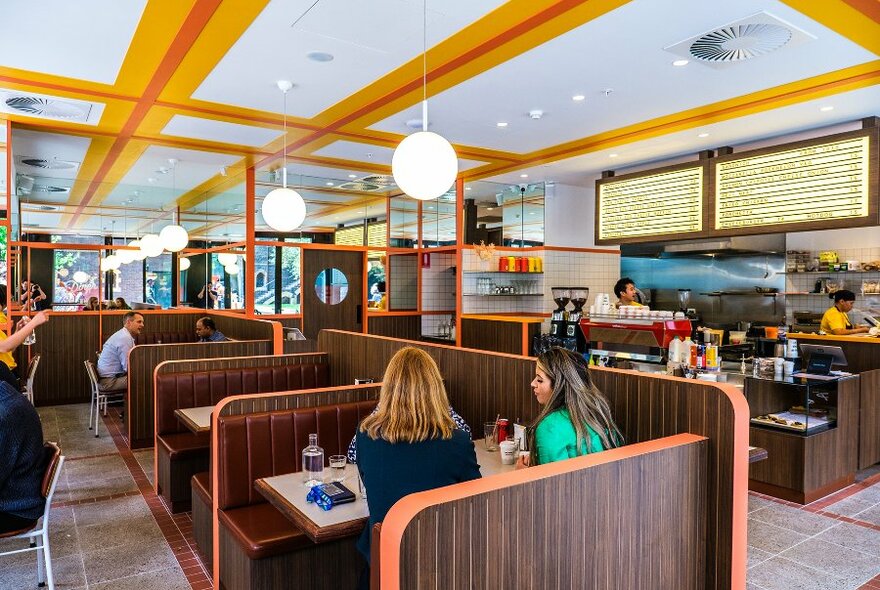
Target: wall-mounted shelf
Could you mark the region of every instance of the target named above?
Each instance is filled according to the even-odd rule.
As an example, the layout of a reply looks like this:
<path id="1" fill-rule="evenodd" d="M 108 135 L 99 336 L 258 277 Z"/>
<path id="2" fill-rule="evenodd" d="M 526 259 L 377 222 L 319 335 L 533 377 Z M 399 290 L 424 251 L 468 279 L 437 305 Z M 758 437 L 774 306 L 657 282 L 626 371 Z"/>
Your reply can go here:
<path id="1" fill-rule="evenodd" d="M 830 270 L 825 271 L 796 271 L 781 273 L 780 274 L 796 275 L 803 274 L 813 275 L 820 274 L 828 275 L 831 274 L 880 274 L 880 270 L 872 270 L 868 271 L 862 270 L 842 270 L 838 271 Z"/>

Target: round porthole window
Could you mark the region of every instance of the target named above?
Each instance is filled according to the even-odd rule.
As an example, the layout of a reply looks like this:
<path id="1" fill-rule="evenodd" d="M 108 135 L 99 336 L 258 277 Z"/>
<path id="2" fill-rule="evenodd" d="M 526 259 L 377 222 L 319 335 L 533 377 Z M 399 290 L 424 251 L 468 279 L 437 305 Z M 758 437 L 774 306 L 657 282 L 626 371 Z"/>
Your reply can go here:
<path id="1" fill-rule="evenodd" d="M 328 268 L 319 272 L 316 277 L 314 284 L 316 295 L 323 303 L 330 305 L 335 305 L 340 303 L 344 300 L 348 293 L 348 280 L 344 273 L 338 269 L 334 268 Z"/>

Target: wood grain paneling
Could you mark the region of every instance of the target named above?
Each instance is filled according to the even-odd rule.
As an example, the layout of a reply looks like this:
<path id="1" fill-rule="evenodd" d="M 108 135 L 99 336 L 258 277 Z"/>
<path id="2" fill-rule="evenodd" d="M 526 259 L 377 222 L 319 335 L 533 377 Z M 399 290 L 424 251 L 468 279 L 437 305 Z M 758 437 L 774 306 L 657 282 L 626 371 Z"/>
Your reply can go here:
<path id="1" fill-rule="evenodd" d="M 304 249 L 302 253 L 303 261 L 302 288 L 303 332 L 309 339 L 316 338 L 319 330 L 329 328 L 361 332 L 363 328 L 364 300 L 364 275 L 365 253 L 360 251 Z M 335 267 L 346 276 L 348 283 L 347 294 L 341 302 L 333 305 L 326 304 L 318 298 L 315 288 L 315 280 L 321 272 Z"/>
<path id="2" fill-rule="evenodd" d="M 745 480 L 735 483 L 735 443 L 742 445 L 743 462 L 746 462 L 747 430 L 747 413 L 741 415 L 742 424 L 736 425 L 736 411 L 732 398 L 715 386 L 694 380 L 667 378 L 629 371 L 595 368 L 590 371 L 594 382 L 608 398 L 615 418 L 628 444 L 646 441 L 681 433 L 697 434 L 710 439 L 708 462 L 708 509 L 707 538 L 705 544 L 708 588 L 729 588 L 735 527 L 744 527 L 745 511 L 739 524 L 734 522 L 734 488 L 740 484 L 745 495 Z M 452 405 L 477 434 L 480 424 L 500 416 L 528 422 L 538 414 L 539 406 L 529 386 L 534 376 L 535 361 L 529 358 L 328 330 L 318 334 L 319 349 L 329 353 L 332 383 L 352 382 L 355 377 L 370 376 L 380 380 L 392 355 L 403 346 L 415 346 L 428 352 L 438 364 Z M 745 406 L 744 397 L 737 401 Z"/>
<path id="3" fill-rule="evenodd" d="M 275 355 L 236 357 L 228 357 L 197 359 L 186 359 L 166 361 L 159 364 L 154 374 L 159 375 L 173 373 L 208 371 L 217 370 L 284 366 L 299 364 L 326 363 L 329 356 L 325 353 L 307 353 L 305 354 Z"/>
<path id="4" fill-rule="evenodd" d="M 499 322 L 461 318 L 461 346 L 467 348 L 521 355 L 523 351 L 522 324 L 511 322 Z"/>
<path id="5" fill-rule="evenodd" d="M 515 588 L 632 590 L 650 588 L 701 589 L 707 587 L 703 540 L 706 533 L 707 456 L 709 443 L 704 437 L 671 437 L 668 447 L 494 489 L 422 508 L 408 523 L 400 541 L 400 589 L 437 590 Z M 678 438 L 696 439 L 688 443 L 671 442 Z M 382 580 L 395 573 L 385 571 L 383 562 Z"/>
<path id="6" fill-rule="evenodd" d="M 421 315 L 385 316 L 378 314 L 370 314 L 368 320 L 368 331 L 370 334 L 410 340 L 418 340 L 421 335 Z"/>
<path id="7" fill-rule="evenodd" d="M 380 384 L 367 385 L 286 392 L 248 396 L 239 396 L 235 399 L 227 402 L 222 406 L 219 415 L 224 416 L 237 415 L 302 408 L 315 407 L 323 405 L 338 404 L 378 399 Z"/>
<path id="8" fill-rule="evenodd" d="M 130 352 L 129 361 L 129 386 L 125 404 L 126 435 L 131 449 L 153 446 L 154 422 L 154 369 L 163 361 L 182 359 L 267 355 L 272 352 L 272 343 L 268 340 L 188 344 L 163 344 L 135 346 Z"/>
<path id="9" fill-rule="evenodd" d="M 313 339 L 307 340 L 295 340 L 291 341 L 287 340 L 283 341 L 283 352 L 285 355 L 311 352 L 317 351 L 317 341 Z"/>
<path id="10" fill-rule="evenodd" d="M 213 319 L 221 332 L 228 337 L 237 340 L 271 340 L 273 336 L 273 322 L 269 320 L 253 319 L 231 312 L 206 311 L 197 309 L 185 309 L 169 311 L 142 311 L 136 310 L 144 316 L 144 332 L 189 332 L 194 334 L 196 321 L 202 317 L 207 316 Z M 103 342 L 122 327 L 125 312 L 118 311 L 101 314 Z"/>
<path id="11" fill-rule="evenodd" d="M 49 322 L 38 328 L 36 342 L 30 346 L 20 346 L 15 353 L 19 376 L 24 377 L 30 355 L 41 354 L 41 359 L 35 376 L 34 387 L 34 403 L 38 406 L 77 403 L 88 403 L 90 399 L 90 384 L 83 365 L 84 360 L 96 361 L 96 352 L 100 346 L 98 331 L 98 314 L 72 314 L 59 313 L 51 315 Z"/>
<path id="12" fill-rule="evenodd" d="M 873 370 L 860 373 L 859 442 L 858 469 L 864 469 L 880 461 L 880 370 Z"/>

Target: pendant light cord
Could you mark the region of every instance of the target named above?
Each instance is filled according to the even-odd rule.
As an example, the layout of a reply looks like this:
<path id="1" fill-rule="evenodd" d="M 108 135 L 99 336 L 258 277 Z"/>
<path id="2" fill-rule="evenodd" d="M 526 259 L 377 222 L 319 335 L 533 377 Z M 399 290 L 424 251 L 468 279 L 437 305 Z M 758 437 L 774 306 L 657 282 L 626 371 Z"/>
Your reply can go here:
<path id="1" fill-rule="evenodd" d="M 287 94 L 288 90 L 282 90 L 283 96 L 283 119 L 282 154 L 283 161 L 282 174 L 282 187 L 287 189 L 287 178 L 286 157 L 287 127 L 286 114 Z"/>
<path id="2" fill-rule="evenodd" d="M 427 0 L 423 0 L 423 109 L 422 117 L 423 121 L 423 131 L 428 131 L 428 119 L 427 96 L 427 78 L 426 74 L 427 70 L 426 62 L 427 46 Z"/>

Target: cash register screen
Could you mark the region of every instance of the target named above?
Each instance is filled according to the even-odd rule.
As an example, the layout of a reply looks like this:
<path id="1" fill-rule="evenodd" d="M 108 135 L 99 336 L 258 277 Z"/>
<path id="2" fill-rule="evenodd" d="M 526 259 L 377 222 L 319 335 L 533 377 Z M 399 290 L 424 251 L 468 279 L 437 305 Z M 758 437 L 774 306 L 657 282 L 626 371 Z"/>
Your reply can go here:
<path id="1" fill-rule="evenodd" d="M 843 366 L 847 365 L 847 361 L 842 349 L 837 346 L 827 346 L 803 344 L 800 346 L 802 355 L 807 358 L 806 373 L 821 375 L 827 375 L 831 369 L 832 365 L 838 365 Z"/>

